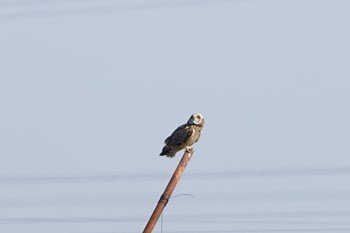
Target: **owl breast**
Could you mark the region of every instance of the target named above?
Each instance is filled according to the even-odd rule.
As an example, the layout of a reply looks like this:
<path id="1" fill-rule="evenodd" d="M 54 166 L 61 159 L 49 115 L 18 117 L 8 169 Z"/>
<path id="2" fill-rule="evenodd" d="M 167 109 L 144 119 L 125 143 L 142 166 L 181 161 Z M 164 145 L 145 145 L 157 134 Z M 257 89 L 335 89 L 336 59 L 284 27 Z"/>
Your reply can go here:
<path id="1" fill-rule="evenodd" d="M 201 134 L 201 130 L 202 128 L 198 126 L 193 126 L 194 133 L 193 134 L 185 144 L 185 146 L 190 146 L 192 145 L 199 140 Z"/>

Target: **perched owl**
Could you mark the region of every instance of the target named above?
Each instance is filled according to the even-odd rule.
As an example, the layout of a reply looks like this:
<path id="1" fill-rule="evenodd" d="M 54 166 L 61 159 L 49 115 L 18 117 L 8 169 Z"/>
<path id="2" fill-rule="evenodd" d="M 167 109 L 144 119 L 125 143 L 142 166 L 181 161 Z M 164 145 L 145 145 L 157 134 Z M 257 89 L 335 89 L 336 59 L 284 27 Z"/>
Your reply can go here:
<path id="1" fill-rule="evenodd" d="M 204 118 L 200 113 L 196 113 L 191 116 L 187 122 L 187 123 L 180 126 L 165 140 L 165 145 L 162 150 L 160 157 L 165 155 L 170 158 L 174 157 L 177 152 L 183 149 L 190 151 L 191 149 L 191 145 L 198 141 L 201 134 L 201 131 L 204 125 Z"/>

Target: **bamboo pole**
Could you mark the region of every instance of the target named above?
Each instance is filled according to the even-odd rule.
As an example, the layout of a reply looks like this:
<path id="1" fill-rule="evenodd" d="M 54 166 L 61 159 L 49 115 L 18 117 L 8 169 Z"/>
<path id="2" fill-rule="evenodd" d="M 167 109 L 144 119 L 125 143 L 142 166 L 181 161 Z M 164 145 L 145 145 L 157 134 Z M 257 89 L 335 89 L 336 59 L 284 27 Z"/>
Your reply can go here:
<path id="1" fill-rule="evenodd" d="M 144 233 L 152 233 L 153 230 L 161 214 L 168 202 L 174 190 L 184 171 L 186 167 L 194 152 L 193 149 L 189 152 L 186 150 L 176 169 L 173 174 L 168 184 L 160 198 L 157 205 L 154 210 L 143 232 Z"/>

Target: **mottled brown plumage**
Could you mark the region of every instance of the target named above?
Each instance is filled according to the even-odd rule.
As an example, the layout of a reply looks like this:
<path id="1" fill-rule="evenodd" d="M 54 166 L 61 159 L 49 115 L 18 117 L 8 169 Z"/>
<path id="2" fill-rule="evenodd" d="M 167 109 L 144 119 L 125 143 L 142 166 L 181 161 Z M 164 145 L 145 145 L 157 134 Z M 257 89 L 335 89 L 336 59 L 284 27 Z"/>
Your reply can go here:
<path id="1" fill-rule="evenodd" d="M 187 123 L 180 126 L 165 140 L 165 145 L 161 151 L 160 156 L 174 157 L 177 152 L 183 149 L 190 150 L 192 145 L 198 141 L 200 137 L 202 129 L 204 125 L 204 119 L 202 115 L 197 113 L 191 116 Z"/>

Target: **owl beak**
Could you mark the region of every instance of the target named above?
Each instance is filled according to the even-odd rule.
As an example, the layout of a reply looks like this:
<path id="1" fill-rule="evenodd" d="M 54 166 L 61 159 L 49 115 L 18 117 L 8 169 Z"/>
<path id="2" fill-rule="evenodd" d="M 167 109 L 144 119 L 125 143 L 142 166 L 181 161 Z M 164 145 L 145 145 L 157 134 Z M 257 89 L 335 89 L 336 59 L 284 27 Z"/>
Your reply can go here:
<path id="1" fill-rule="evenodd" d="M 196 125 L 200 123 L 198 119 L 194 116 L 191 118 L 193 124 L 197 124 Z"/>

